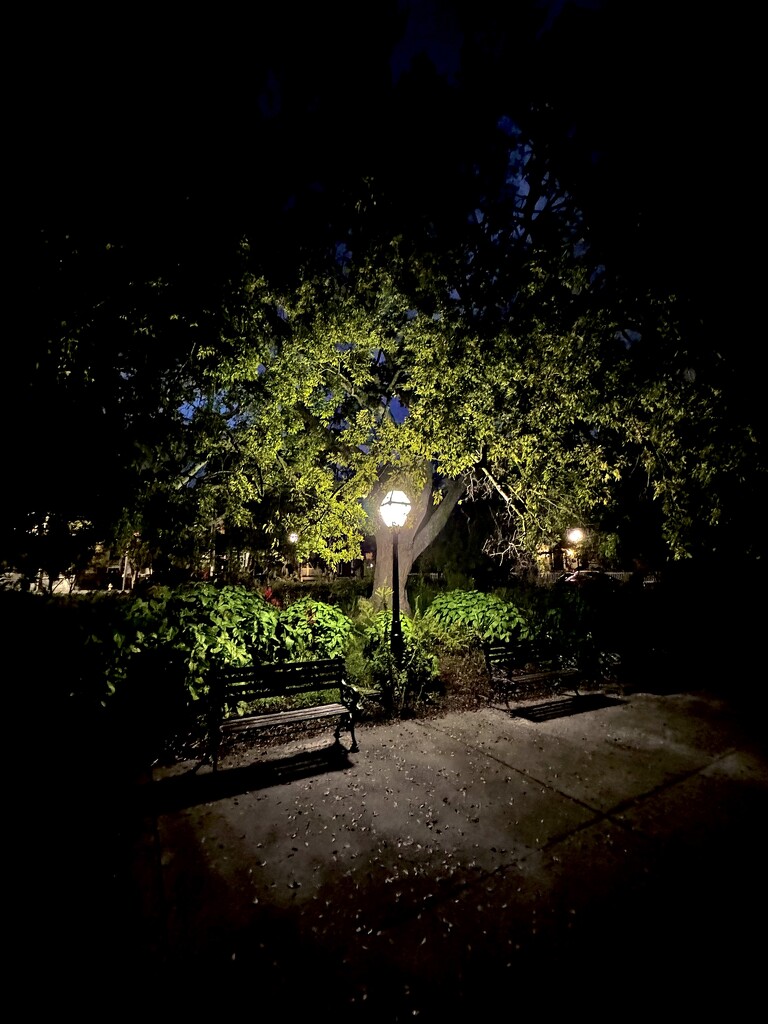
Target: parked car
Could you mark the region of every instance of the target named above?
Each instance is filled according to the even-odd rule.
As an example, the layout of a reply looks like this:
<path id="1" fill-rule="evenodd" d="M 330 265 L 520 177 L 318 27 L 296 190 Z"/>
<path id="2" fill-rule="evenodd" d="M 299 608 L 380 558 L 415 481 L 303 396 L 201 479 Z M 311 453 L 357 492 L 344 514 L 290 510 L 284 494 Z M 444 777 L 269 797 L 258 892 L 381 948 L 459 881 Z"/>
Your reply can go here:
<path id="1" fill-rule="evenodd" d="M 572 572 L 566 573 L 558 579 L 557 584 L 577 587 L 602 588 L 607 589 L 616 586 L 616 581 L 609 575 L 599 570 L 577 570 Z"/>

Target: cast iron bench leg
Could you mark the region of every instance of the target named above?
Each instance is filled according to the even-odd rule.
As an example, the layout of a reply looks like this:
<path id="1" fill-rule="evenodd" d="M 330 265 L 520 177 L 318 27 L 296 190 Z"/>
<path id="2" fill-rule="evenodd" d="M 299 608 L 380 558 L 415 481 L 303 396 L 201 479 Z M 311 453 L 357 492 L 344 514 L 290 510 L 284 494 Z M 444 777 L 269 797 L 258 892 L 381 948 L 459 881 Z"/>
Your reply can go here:
<path id="1" fill-rule="evenodd" d="M 350 715 L 340 719 L 334 733 L 336 745 L 341 743 L 340 737 L 341 729 L 344 728 L 351 734 L 351 743 L 350 752 L 358 752 L 359 749 L 356 741 L 354 725 L 354 717 Z"/>

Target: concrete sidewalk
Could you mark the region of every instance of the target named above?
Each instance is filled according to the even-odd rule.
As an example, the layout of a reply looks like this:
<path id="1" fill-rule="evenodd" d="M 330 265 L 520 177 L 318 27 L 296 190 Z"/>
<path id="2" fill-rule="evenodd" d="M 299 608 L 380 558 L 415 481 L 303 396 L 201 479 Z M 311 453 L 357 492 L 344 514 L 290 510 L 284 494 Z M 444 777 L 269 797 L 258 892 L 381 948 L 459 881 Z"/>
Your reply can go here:
<path id="1" fill-rule="evenodd" d="M 371 1021 L 456 1020 L 488 1011 L 513 1017 L 513 1008 L 536 1007 L 544 1014 L 581 1008 L 593 1018 L 662 1005 L 665 1012 L 752 1014 L 765 958 L 766 883 L 764 829 L 768 811 L 768 766 L 763 741 L 765 722 L 743 718 L 721 700 L 704 694 L 638 695 L 617 698 L 595 695 L 528 704 L 523 718 L 498 707 L 385 725 L 360 726 L 358 753 L 328 760 L 328 734 L 259 752 L 257 747 L 233 750 L 218 775 L 186 764 L 157 772 L 141 791 L 143 829 L 135 847 L 134 882 L 142 912 L 133 977 L 150 988 L 157 1007 L 241 1006 L 288 1015 L 339 1013 Z"/>

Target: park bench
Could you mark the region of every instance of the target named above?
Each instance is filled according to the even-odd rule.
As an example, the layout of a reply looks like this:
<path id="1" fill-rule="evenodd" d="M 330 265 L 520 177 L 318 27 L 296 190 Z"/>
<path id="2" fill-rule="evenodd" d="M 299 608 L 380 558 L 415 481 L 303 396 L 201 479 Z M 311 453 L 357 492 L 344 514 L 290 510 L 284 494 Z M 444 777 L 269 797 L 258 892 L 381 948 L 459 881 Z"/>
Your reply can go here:
<path id="1" fill-rule="evenodd" d="M 218 769 L 220 750 L 225 739 L 266 728 L 307 725 L 327 719 L 336 719 L 334 746 L 341 747 L 340 735 L 343 728 L 351 734 L 350 752 L 358 751 L 354 728 L 358 715 L 358 696 L 356 688 L 347 683 L 344 677 L 344 660 L 340 658 L 294 662 L 253 664 L 243 667 L 226 667 L 212 670 L 209 693 L 208 752 L 214 772 Z"/>
<path id="2" fill-rule="evenodd" d="M 490 688 L 489 699 L 494 700 L 500 697 L 509 708 L 510 699 L 521 697 L 525 691 L 535 687 L 557 688 L 564 684 L 578 696 L 581 674 L 576 668 L 568 667 L 545 668 L 531 671 L 520 665 L 519 647 L 500 641 L 488 643 L 484 647 L 484 655 Z"/>

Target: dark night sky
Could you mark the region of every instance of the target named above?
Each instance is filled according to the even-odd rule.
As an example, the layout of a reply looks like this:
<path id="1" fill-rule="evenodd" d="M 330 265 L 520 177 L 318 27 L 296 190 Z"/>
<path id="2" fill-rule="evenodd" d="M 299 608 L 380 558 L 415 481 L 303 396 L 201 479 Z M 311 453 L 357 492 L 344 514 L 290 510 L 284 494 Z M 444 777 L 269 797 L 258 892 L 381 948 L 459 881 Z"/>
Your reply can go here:
<path id="1" fill-rule="evenodd" d="M 473 123 L 492 123 L 498 113 L 532 101 L 557 103 L 570 131 L 570 154 L 591 162 L 591 199 L 604 223 L 636 242 L 638 257 L 665 265 L 712 304 L 741 338 L 753 330 L 758 284 L 755 256 L 761 237 L 755 170 L 761 120 L 752 45 L 756 33 L 748 14 L 658 0 L 533 0 L 503 6 L 484 0 L 469 5 L 442 0 L 394 1 L 371 5 L 343 2 L 319 10 L 292 3 L 221 13 L 214 19 L 185 10 L 183 17 L 138 10 L 119 20 L 55 13 L 44 20 L 18 14 L 9 31 L 11 89 L 6 99 L 10 214 L 28 235 L 55 219 L 68 227 L 126 225 L 157 233 L 188 218 L 199 225 L 256 224 L 272 211 L 348 174 L 352 182 L 384 165 L 405 196 L 419 173 L 439 186 L 440 160 L 464 146 Z M 393 87 L 425 57 L 432 61 L 441 88 L 404 107 L 393 106 Z M 497 59 L 462 68 L 457 59 L 468 40 L 490 47 Z"/>
<path id="2" fill-rule="evenodd" d="M 675 149 L 677 158 L 710 152 L 699 133 L 710 130 L 722 137 L 724 115 L 734 121 L 745 103 L 738 94 L 741 69 L 729 69 L 728 31 L 710 15 L 677 23 L 669 17 L 676 4 L 624 0 L 619 4 L 592 2 L 513 3 L 499 23 L 495 5 L 481 0 L 471 5 L 472 20 L 466 19 L 468 5 L 430 0 L 411 0 L 398 15 L 398 3 L 332 5 L 319 13 L 288 3 L 238 18 L 167 23 L 137 16 L 104 32 L 90 22 L 53 24 L 26 49 L 25 73 L 10 111 L 22 145 L 11 157 L 42 186 L 53 190 L 53 202 L 66 202 L 68 188 L 83 194 L 112 182 L 115 202 L 129 202 L 131 190 L 147 191 L 153 182 L 173 188 L 192 180 L 218 187 L 230 177 L 237 181 L 258 180 L 271 156 L 259 146 L 260 130 L 276 111 L 302 113 L 304 128 L 323 124 L 329 135 L 325 153 L 307 151 L 298 139 L 284 137 L 276 144 L 283 152 L 302 153 L 309 169 L 334 145 L 353 151 L 377 131 L 396 147 L 399 126 L 381 118 L 387 87 L 421 53 L 432 59 L 439 74 L 455 83 L 460 45 L 468 36 L 490 34 L 506 41 L 507 50 L 485 105 L 515 101 L 517 94 L 560 92 L 600 148 L 619 147 L 622 158 L 632 153 L 633 161 L 653 165 L 658 147 L 646 133 L 660 133 L 662 148 Z M 440 114 L 426 105 L 412 114 L 424 118 L 424 142 L 431 143 L 429 121 Z M 376 10 L 389 11 L 389 17 L 376 19 Z"/>

